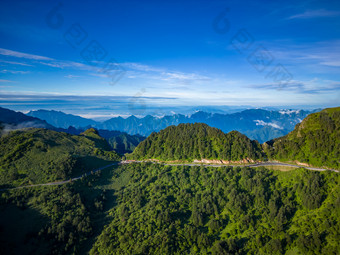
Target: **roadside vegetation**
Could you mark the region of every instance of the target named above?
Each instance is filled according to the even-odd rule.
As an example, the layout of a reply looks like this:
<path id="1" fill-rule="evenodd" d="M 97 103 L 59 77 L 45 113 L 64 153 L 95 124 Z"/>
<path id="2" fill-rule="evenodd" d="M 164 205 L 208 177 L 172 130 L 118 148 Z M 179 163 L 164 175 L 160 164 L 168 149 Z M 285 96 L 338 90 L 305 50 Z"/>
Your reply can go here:
<path id="1" fill-rule="evenodd" d="M 112 151 L 106 140 L 100 137 L 94 129 L 88 130 L 78 136 L 68 134 L 44 129 L 31 129 L 14 131 L 0 137 L 0 188 L 4 188 L 8 187 L 51 182 L 59 180 L 65 180 L 75 176 L 79 176 L 83 173 L 90 171 L 101 166 L 108 165 L 111 161 L 120 161 L 120 156 L 114 151 Z"/>
<path id="2" fill-rule="evenodd" d="M 61 186 L 32 188 L 2 192 L 0 211 L 1 224 L 0 240 L 3 254 L 19 253 L 21 251 L 44 254 L 83 254 L 89 252 L 93 254 L 286 254 L 336 254 L 339 249 L 340 227 L 340 174 L 332 172 L 317 172 L 300 169 L 285 172 L 268 170 L 264 168 L 230 167 L 213 168 L 209 167 L 166 166 L 148 163 L 136 163 L 109 168 L 75 182 Z M 23 228 L 19 235 L 14 234 L 19 227 Z"/>

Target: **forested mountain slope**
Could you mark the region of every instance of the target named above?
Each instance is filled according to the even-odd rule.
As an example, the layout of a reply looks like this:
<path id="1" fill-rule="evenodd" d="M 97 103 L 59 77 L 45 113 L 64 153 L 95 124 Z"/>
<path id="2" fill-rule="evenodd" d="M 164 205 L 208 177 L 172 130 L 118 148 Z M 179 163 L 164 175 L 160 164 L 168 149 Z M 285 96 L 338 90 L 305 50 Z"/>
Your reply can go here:
<path id="1" fill-rule="evenodd" d="M 340 222 L 340 174 L 333 172 L 319 172 L 300 169 L 286 172 L 272 171 L 264 168 L 230 167 L 217 168 L 200 166 L 166 166 L 158 164 L 143 163 L 116 166 L 83 178 L 78 181 L 64 185 L 2 191 L 0 198 L 0 254 L 87 254 L 90 250 L 90 254 L 209 254 L 213 255 L 232 254 L 337 254 L 339 250 Z"/>
<path id="2" fill-rule="evenodd" d="M 72 135 L 78 135 L 87 129 L 78 127 L 82 127 L 94 125 L 96 122 L 81 117 L 63 113 L 62 112 L 41 110 L 31 112 L 26 115 L 20 112 L 16 112 L 11 110 L 0 107 L 0 136 L 14 130 L 25 128 L 44 128 L 60 132 L 65 132 Z M 130 135 L 124 132 L 108 130 L 98 130 L 99 135 L 106 139 L 113 149 L 120 154 L 131 153 L 134 149 L 145 137 L 138 135 Z M 31 116 L 33 115 L 45 118 L 51 125 L 45 121 Z"/>
<path id="3" fill-rule="evenodd" d="M 264 147 L 270 159 L 275 159 L 285 161 L 297 161 L 312 165 L 321 167 L 340 168 L 340 107 L 325 109 L 320 112 L 311 114 L 307 117 L 291 132 L 286 136 L 275 139 L 264 144 Z"/>
<path id="4" fill-rule="evenodd" d="M 121 154 L 130 153 L 136 148 L 141 141 L 145 140 L 146 137 L 139 135 L 130 135 L 124 132 L 116 131 L 112 131 L 100 129 L 99 131 L 98 129 L 98 134 L 102 137 L 106 139 L 111 146 L 116 152 Z"/>
<path id="5" fill-rule="evenodd" d="M 6 135 L 0 137 L 0 185 L 19 185 L 50 182 L 57 180 L 62 180 L 91 170 L 113 160 L 119 160 L 120 158 L 111 148 L 105 139 L 99 136 L 97 132 L 93 129 L 87 130 L 81 135 L 77 136 L 71 135 L 61 132 L 57 132 L 45 129 L 31 129 L 13 131 Z"/>
<path id="6" fill-rule="evenodd" d="M 164 166 L 157 164 L 130 164 L 119 167 L 115 172 L 117 177 L 115 193 L 117 204 L 110 212 L 112 220 L 104 229 L 91 250 L 91 254 L 210 254 L 214 255 L 233 254 L 338 254 L 339 249 L 340 223 L 340 174 L 332 172 L 316 172 L 300 169 L 287 172 L 273 171 L 263 168 L 248 168 L 230 167 L 214 168 L 199 166 L 195 167 L 181 166 Z"/>
<path id="7" fill-rule="evenodd" d="M 128 158 L 135 159 L 146 159 L 175 160 L 211 159 L 216 159 L 230 161 L 236 161 L 246 159 L 257 160 L 262 159 L 261 145 L 256 141 L 251 140 L 244 135 L 236 131 L 233 131 L 227 134 L 216 128 L 209 127 L 208 125 L 200 123 L 193 124 L 180 124 L 177 126 L 171 126 L 157 133 L 153 133 L 145 140 L 139 144 L 131 155 L 128 155 Z"/>
<path id="8" fill-rule="evenodd" d="M 255 168 L 239 167 L 172 166 L 148 163 L 137 163 L 115 166 L 60 186 L 43 186 L 20 189 L 2 189 L 8 187 L 67 179 L 119 159 L 105 139 L 99 136 L 99 132 L 91 127 L 78 136 L 44 129 L 28 129 L 11 132 L 0 137 L 0 254 L 7 254 L 110 254 L 277 254 L 338 254 L 340 231 L 340 173 L 328 171 L 321 172 L 298 169 L 286 172 L 272 171 L 262 167 Z M 338 160 L 339 128 L 339 108 L 333 108 L 311 115 L 286 136 L 263 145 L 267 155 L 263 151 L 260 144 L 235 131 L 226 134 L 219 130 L 200 123 L 172 126 L 151 135 L 136 148 L 128 157 L 139 159 L 181 160 L 185 161 L 204 158 L 236 161 L 244 159 L 265 160 L 268 154 L 271 159 L 290 161 L 298 160 L 302 153 L 309 156 L 309 164 L 319 159 L 323 166 Z"/>
<path id="9" fill-rule="evenodd" d="M 126 153 L 131 153 L 138 144 L 145 139 L 145 137 L 140 135 L 130 135 L 124 132 L 99 129 L 97 131 L 99 135 L 107 140 L 107 141 L 116 152 L 122 155 Z M 64 132 L 74 135 L 78 135 L 83 132 L 85 131 L 81 128 L 77 129 L 71 126 L 70 127 L 66 129 L 62 128 L 54 128 L 55 131 Z"/>

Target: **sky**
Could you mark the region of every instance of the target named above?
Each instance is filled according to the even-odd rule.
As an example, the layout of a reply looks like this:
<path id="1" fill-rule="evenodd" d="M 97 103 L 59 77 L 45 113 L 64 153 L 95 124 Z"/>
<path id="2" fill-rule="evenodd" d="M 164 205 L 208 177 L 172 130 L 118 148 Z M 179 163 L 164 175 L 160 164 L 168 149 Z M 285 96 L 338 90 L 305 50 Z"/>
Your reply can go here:
<path id="1" fill-rule="evenodd" d="M 339 106 L 340 98 L 340 1 L 243 1 L 199 0 L 145 1 L 131 0 L 99 1 L 36 1 L 0 0 L 0 106 L 21 111 L 44 109 L 53 109 L 89 117 L 99 117 L 123 115 L 163 114 L 201 109 L 219 110 L 260 107 L 295 108 L 314 108 Z"/>

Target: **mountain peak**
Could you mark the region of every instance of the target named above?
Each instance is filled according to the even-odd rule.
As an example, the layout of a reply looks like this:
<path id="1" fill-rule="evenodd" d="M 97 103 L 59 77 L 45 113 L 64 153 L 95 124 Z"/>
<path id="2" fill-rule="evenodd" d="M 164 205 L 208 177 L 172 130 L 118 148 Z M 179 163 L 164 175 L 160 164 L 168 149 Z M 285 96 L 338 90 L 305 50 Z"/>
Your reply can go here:
<path id="1" fill-rule="evenodd" d="M 82 133 L 80 134 L 83 135 L 89 135 L 94 134 L 99 136 L 99 135 L 98 131 L 94 128 L 90 128 L 86 130 Z"/>
<path id="2" fill-rule="evenodd" d="M 191 161 L 195 159 L 199 160 L 204 159 L 234 160 L 235 161 L 247 159 L 257 160 L 262 158 L 261 145 L 256 141 L 252 141 L 244 135 L 237 131 L 233 131 L 227 134 L 218 129 L 203 123 L 183 123 L 176 126 L 170 126 L 157 133 L 153 133 L 145 140 L 138 145 L 132 154 L 131 153 L 128 157 L 136 159 L 157 159 L 167 161 L 178 160 Z"/>
<path id="3" fill-rule="evenodd" d="M 269 157 L 284 161 L 296 161 L 319 167 L 324 167 L 339 168 L 340 166 L 339 156 L 340 146 L 340 107 L 325 109 L 319 112 L 308 115 L 301 123 L 297 124 L 294 130 L 287 135 L 273 140 L 267 143 L 265 150 L 268 152 Z"/>

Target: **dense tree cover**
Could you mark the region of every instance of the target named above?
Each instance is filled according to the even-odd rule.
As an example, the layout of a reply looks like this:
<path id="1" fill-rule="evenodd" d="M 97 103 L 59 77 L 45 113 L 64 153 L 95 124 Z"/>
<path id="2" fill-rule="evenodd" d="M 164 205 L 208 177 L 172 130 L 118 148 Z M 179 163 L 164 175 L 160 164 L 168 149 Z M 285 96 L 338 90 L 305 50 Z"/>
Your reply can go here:
<path id="1" fill-rule="evenodd" d="M 320 112 L 311 114 L 299 124 L 296 127 L 294 131 L 283 137 L 271 141 L 264 144 L 264 147 L 270 159 L 274 159 L 286 161 L 300 161 L 315 166 L 324 166 L 332 168 L 340 168 L 340 107 L 326 109 Z"/>
<path id="2" fill-rule="evenodd" d="M 145 140 L 145 137 L 140 135 L 130 135 L 126 133 L 118 131 L 100 130 L 98 130 L 99 135 L 107 140 L 108 142 L 115 151 L 120 154 L 131 153 L 138 145 L 141 141 Z"/>
<path id="3" fill-rule="evenodd" d="M 77 253 L 80 249 L 80 244 L 90 236 L 92 232 L 92 228 L 88 212 L 79 194 L 69 185 L 53 187 L 41 187 L 26 189 L 13 190 L 2 193 L 0 200 L 0 243 L 0 254 L 56 254 Z"/>
<path id="4" fill-rule="evenodd" d="M 26 129 L 24 130 L 14 131 L 0 137 L 0 185 L 19 185 L 50 182 L 57 180 L 63 180 L 71 177 L 76 176 L 106 164 L 110 161 L 121 159 L 110 147 L 105 139 L 101 138 L 94 130 L 87 130 L 82 135 L 74 136 L 65 133 L 42 129 Z"/>
<path id="5" fill-rule="evenodd" d="M 138 144 L 146 138 L 146 137 L 137 134 L 135 135 L 130 135 L 124 132 L 118 131 L 113 131 L 100 129 L 96 131 L 98 132 L 98 133 L 101 137 L 106 139 L 111 146 L 113 150 L 114 150 L 119 154 L 123 155 L 126 153 L 131 153 Z M 81 128 L 78 128 L 78 129 L 71 126 L 66 129 L 62 128 L 57 128 L 51 129 L 60 132 L 65 132 L 74 135 L 78 135 L 85 131 Z"/>
<path id="6" fill-rule="evenodd" d="M 302 169 L 287 172 L 271 171 L 264 168 L 254 168 L 167 166 L 159 164 L 144 163 L 124 165 L 90 175 L 70 184 L 52 187 L 41 187 L 0 191 L 0 254 L 83 254 L 91 249 L 91 254 L 340 254 L 340 174 L 333 172 L 315 172 Z M 12 132 L 0 138 L 0 185 L 17 185 L 48 182 L 58 179 L 66 179 L 119 159 L 117 155 L 95 129 L 88 129 L 79 136 L 42 129 L 29 129 Z M 226 133 L 203 124 L 181 124 L 176 127 L 172 126 L 158 133 L 154 133 L 137 147 L 130 158 L 157 158 L 163 160 L 190 160 L 197 158 L 240 160 L 245 158 L 258 159 L 264 158 L 258 143 L 237 132 Z M 335 165 L 339 159 L 339 107 L 311 115 L 286 137 L 267 143 L 264 147 L 269 158 L 284 160 L 297 160 L 315 165 Z"/>
<path id="7" fill-rule="evenodd" d="M 60 186 L 32 188 L 2 191 L 0 198 L 0 254 L 84 254 L 91 249 L 90 254 L 331 254 L 338 254 L 340 234 L 340 174 L 333 172 L 316 172 L 300 169 L 288 172 L 271 171 L 264 168 L 229 167 L 213 168 L 209 167 L 167 166 L 158 164 L 144 163 L 124 165 L 104 170 L 72 183 Z"/>
<path id="8" fill-rule="evenodd" d="M 328 254 L 337 254 L 340 249 L 340 174 L 332 172 L 316 172 L 300 169 L 288 172 L 275 172 L 262 168 L 255 169 L 235 167 L 207 168 L 203 167 L 171 166 L 144 164 L 130 164 L 116 169 L 116 179 L 129 177 L 127 182 L 115 191 L 117 206 L 110 211 L 112 222 L 107 225 L 91 250 L 91 254 L 260 254 Z"/>
<path id="9" fill-rule="evenodd" d="M 261 145 L 256 141 L 251 140 L 237 131 L 233 131 L 227 134 L 216 128 L 209 127 L 208 125 L 200 123 L 193 124 L 180 124 L 177 126 L 171 126 L 157 133 L 153 133 L 145 140 L 139 144 L 131 155 L 128 155 L 128 158 L 135 159 L 149 159 L 172 160 L 214 159 L 231 160 L 235 161 L 248 158 L 253 160 L 262 159 Z"/>
<path id="10" fill-rule="evenodd" d="M 106 190 L 104 183 L 111 181 L 114 171 L 106 171 L 104 175 L 100 171 L 82 178 L 78 181 L 58 186 L 40 186 L 22 189 L 2 190 L 0 194 L 0 254 L 85 254 L 91 249 L 94 237 L 100 233 L 104 224 L 107 223 L 107 215 L 105 212 L 114 205 L 114 198 L 110 191 Z"/>

